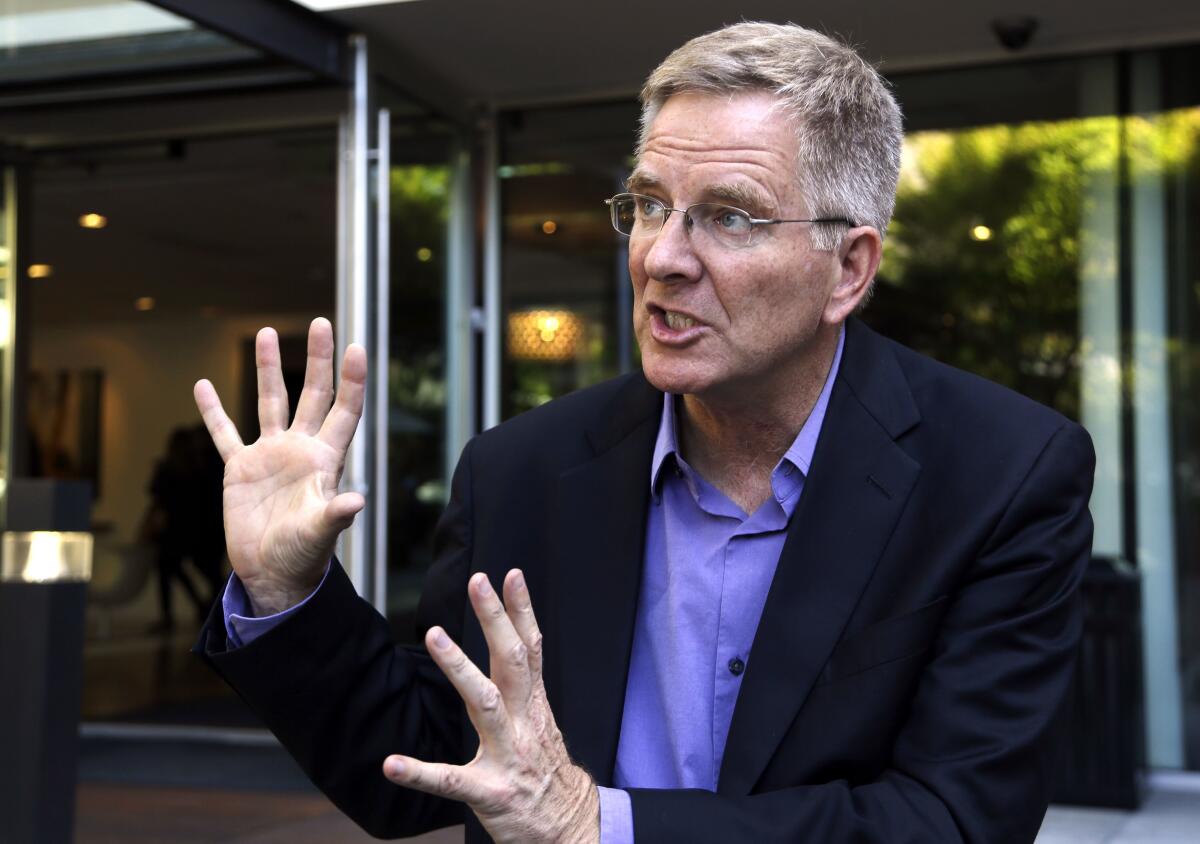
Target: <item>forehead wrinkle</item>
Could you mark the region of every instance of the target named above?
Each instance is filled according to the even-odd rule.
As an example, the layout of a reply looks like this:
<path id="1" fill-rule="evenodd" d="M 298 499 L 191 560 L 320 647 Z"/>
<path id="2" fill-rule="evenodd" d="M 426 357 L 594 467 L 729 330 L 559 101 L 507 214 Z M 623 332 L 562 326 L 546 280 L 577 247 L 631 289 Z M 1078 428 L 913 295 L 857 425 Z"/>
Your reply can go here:
<path id="1" fill-rule="evenodd" d="M 648 141 L 643 148 L 641 155 L 654 154 L 669 158 L 680 156 L 686 159 L 696 159 L 705 163 L 747 164 L 768 168 L 775 166 L 790 167 L 794 159 L 776 146 L 722 146 L 699 142 L 687 143 L 675 138 L 661 138 Z"/>
<path id="2" fill-rule="evenodd" d="M 691 166 L 699 170 L 685 181 L 693 185 L 695 192 L 681 200 L 667 187 L 667 183 L 656 175 L 645 170 L 640 163 L 626 182 L 627 190 L 634 192 L 652 191 L 664 195 L 671 194 L 671 201 L 703 202 L 718 202 L 761 213 L 773 214 L 780 206 L 781 197 L 777 196 L 772 181 L 773 170 L 760 165 L 743 162 L 705 162 Z M 703 169 L 712 164 L 723 165 L 737 165 L 743 169 L 732 181 L 729 173 L 717 175 L 711 182 L 702 178 Z"/>

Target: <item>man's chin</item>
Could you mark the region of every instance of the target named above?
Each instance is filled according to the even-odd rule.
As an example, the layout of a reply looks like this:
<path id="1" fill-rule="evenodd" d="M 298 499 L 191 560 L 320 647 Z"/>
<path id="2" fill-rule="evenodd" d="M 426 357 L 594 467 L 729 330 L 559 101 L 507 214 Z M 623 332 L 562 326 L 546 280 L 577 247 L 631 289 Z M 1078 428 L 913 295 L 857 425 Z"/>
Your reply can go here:
<path id="1" fill-rule="evenodd" d="M 652 361 L 643 360 L 643 372 L 648 382 L 661 392 L 682 395 L 692 395 L 701 394 L 711 387 L 711 376 L 693 371 L 681 371 L 675 367 L 655 365 Z"/>

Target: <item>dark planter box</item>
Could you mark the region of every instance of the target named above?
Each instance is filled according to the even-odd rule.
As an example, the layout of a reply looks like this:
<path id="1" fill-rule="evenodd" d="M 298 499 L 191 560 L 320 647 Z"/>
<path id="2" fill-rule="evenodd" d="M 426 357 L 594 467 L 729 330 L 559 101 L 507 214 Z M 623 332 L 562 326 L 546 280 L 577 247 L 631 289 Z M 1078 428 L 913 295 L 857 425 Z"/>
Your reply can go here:
<path id="1" fill-rule="evenodd" d="M 1143 672 L 1140 574 L 1125 562 L 1108 558 L 1093 558 L 1081 586 L 1085 616 L 1080 652 L 1072 684 L 1059 721 L 1060 754 L 1052 802 L 1133 810 L 1140 806 L 1143 790 L 1145 721 L 1143 695 Z"/>

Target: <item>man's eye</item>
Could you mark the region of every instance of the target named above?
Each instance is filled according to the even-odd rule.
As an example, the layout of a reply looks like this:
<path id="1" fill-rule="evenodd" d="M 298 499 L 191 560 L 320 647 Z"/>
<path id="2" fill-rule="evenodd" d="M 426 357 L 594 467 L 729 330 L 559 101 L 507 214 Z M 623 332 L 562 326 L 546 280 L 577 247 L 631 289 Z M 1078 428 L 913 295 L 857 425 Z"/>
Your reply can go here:
<path id="1" fill-rule="evenodd" d="M 731 210 L 726 210 L 717 214 L 715 220 L 717 224 L 720 228 L 732 233 L 747 233 L 750 229 L 750 223 L 749 218 L 742 214 Z"/>
<path id="2" fill-rule="evenodd" d="M 653 217 L 661 215 L 665 206 L 660 202 L 647 198 L 639 198 L 640 212 L 644 217 Z"/>

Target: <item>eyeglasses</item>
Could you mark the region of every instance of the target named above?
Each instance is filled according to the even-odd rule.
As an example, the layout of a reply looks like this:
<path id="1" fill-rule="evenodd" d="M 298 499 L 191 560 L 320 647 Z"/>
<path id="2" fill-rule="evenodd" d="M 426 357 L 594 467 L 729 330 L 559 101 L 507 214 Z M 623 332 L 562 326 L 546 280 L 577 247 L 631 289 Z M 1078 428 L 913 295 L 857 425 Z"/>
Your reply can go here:
<path id="1" fill-rule="evenodd" d="M 755 218 L 742 209 L 718 203 L 696 203 L 684 209 L 671 208 L 653 197 L 631 193 L 621 193 L 603 201 L 610 207 L 612 225 L 617 232 L 630 238 L 653 237 L 661 231 L 672 212 L 682 213 L 685 227 L 689 234 L 697 231 L 723 246 L 734 248 L 743 248 L 754 244 L 756 231 L 764 226 L 788 223 L 841 224 L 852 228 L 855 224 L 846 218 L 790 219 L 767 219 Z"/>

